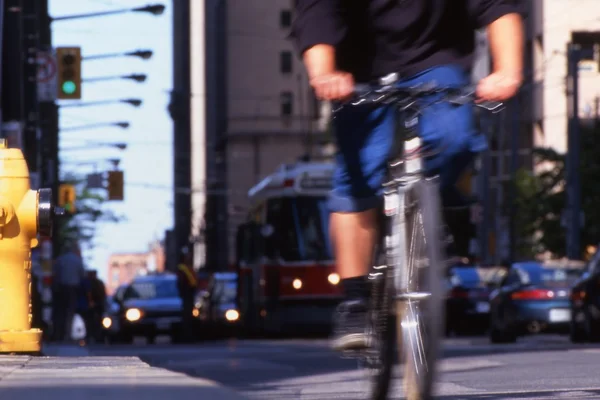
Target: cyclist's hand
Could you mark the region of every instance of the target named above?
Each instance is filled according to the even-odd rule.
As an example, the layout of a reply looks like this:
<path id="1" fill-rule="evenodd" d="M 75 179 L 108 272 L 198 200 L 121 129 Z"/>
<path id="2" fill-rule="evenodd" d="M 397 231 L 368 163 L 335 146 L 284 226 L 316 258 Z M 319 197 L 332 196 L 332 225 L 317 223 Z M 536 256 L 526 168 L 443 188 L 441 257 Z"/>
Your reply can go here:
<path id="1" fill-rule="evenodd" d="M 522 75 L 515 73 L 506 73 L 502 71 L 498 71 L 493 73 L 480 81 L 477 87 L 476 93 L 478 98 L 477 102 L 486 101 L 491 101 L 502 102 L 507 100 L 512 97 L 517 93 L 522 82 Z"/>
<path id="2" fill-rule="evenodd" d="M 326 74 L 314 77 L 310 80 L 310 84 L 315 91 L 317 97 L 321 100 L 342 100 L 346 99 L 352 95 L 354 90 L 354 80 L 351 74 L 344 72 L 334 72 L 332 73 Z"/>

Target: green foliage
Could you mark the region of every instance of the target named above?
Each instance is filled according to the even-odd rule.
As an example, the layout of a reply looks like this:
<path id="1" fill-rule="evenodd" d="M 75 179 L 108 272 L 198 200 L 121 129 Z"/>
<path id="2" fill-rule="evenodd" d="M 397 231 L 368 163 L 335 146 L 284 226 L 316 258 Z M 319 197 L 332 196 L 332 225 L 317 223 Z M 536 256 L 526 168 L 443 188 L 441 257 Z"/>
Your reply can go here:
<path id="1" fill-rule="evenodd" d="M 536 162 L 544 163 L 541 171 L 536 175 L 524 170 L 518 171 L 516 179 L 517 197 L 517 221 L 518 237 L 522 239 L 519 248 L 519 254 L 524 257 L 547 251 L 560 258 L 566 255 L 566 229 L 561 226 L 561 218 L 567 203 L 565 188 L 566 170 L 566 155 L 549 148 L 538 148 L 533 151 Z M 585 217 L 585 224 L 581 233 L 581 253 L 589 245 L 596 245 L 600 239 L 600 170 L 600 139 L 596 139 L 595 133 L 597 129 L 590 127 L 581 127 L 581 146 L 579 171 L 581 178 L 581 189 L 582 207 Z"/>
<path id="2" fill-rule="evenodd" d="M 68 213 L 56 219 L 59 226 L 58 233 L 60 244 L 64 244 L 75 241 L 88 248 L 93 248 L 97 222 L 120 222 L 124 220 L 124 217 L 116 214 L 111 210 L 104 208 L 103 205 L 106 200 L 106 193 L 102 190 L 93 190 L 87 189 L 85 179 L 70 174 L 63 182 L 75 185 L 77 194 L 76 201 L 76 214 Z"/>

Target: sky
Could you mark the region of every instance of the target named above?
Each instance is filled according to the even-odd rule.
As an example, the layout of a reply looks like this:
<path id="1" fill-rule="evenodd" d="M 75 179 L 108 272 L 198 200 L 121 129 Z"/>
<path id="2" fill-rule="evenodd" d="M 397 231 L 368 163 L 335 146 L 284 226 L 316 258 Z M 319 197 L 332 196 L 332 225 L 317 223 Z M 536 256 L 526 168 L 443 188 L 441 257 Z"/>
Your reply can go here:
<path id="1" fill-rule="evenodd" d="M 165 229 L 172 228 L 172 122 L 167 110 L 172 79 L 171 1 L 162 1 L 167 10 L 159 16 L 143 13 L 127 13 L 115 15 L 52 22 L 53 46 L 81 46 L 83 56 L 118 53 L 146 49 L 155 52 L 150 60 L 128 57 L 122 57 L 83 61 L 82 78 L 127 75 L 133 73 L 147 74 L 147 80 L 143 83 L 120 79 L 108 81 L 82 83 L 82 102 L 131 98 L 143 99 L 142 107 L 137 108 L 123 104 L 68 108 L 60 109 L 60 129 L 85 125 L 125 121 L 130 123 L 128 130 L 115 127 L 70 130 L 60 133 L 61 170 L 81 174 L 109 170 L 113 165 L 104 160 L 120 158 L 119 168 L 125 172 L 124 202 L 106 202 L 104 208 L 126 216 L 126 221 L 117 223 L 99 223 L 96 228 L 96 238 L 92 249 L 83 249 L 88 269 L 97 269 L 100 277 L 105 280 L 108 257 L 114 252 L 143 252 L 154 239 L 163 239 Z M 50 15 L 54 17 L 144 6 L 152 2 L 140 0 L 50 0 Z M 127 143 L 127 150 L 96 146 L 95 143 Z"/>

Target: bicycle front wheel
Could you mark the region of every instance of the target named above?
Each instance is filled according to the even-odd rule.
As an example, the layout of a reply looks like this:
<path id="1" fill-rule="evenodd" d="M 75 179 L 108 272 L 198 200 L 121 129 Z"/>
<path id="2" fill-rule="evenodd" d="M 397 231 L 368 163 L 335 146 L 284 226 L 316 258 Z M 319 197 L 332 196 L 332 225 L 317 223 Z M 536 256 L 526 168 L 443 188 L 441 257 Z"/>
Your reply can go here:
<path id="1" fill-rule="evenodd" d="M 401 273 L 405 273 L 407 294 L 397 300 L 397 333 L 401 359 L 404 363 L 404 390 L 406 398 L 410 400 L 421 400 L 430 399 L 433 394 L 437 360 L 442 331 L 443 319 L 442 273 L 444 265 L 442 246 L 442 223 L 438 187 L 436 180 L 421 180 L 409 192 L 407 198 L 409 205 L 406 210 L 406 265 Z"/>

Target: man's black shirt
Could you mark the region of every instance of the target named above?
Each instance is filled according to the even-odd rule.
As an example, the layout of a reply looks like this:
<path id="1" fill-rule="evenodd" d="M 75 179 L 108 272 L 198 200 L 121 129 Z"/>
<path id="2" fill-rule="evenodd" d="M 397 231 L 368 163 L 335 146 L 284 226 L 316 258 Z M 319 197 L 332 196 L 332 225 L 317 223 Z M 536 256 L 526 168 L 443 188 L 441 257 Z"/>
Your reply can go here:
<path id="1" fill-rule="evenodd" d="M 475 30 L 484 27 L 504 15 L 522 11 L 521 0 L 295 0 L 295 17 L 292 34 L 301 53 L 317 44 L 329 44 L 335 46 L 337 67 L 353 74 L 357 81 L 372 80 L 393 72 L 406 76 L 411 76 L 434 66 L 446 64 L 458 64 L 470 71 L 475 44 Z"/>

